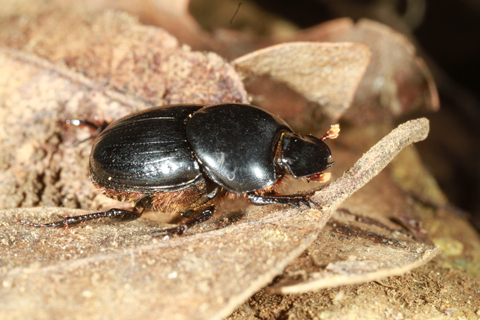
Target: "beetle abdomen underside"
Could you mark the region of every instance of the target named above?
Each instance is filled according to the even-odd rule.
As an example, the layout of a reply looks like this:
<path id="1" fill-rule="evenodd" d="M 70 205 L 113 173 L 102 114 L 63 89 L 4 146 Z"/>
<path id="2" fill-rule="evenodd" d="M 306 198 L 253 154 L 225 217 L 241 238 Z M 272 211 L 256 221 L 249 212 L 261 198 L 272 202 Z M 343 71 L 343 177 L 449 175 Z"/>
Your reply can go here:
<path id="1" fill-rule="evenodd" d="M 203 106 L 193 106 L 161 107 L 149 109 L 145 111 L 128 116 L 114 122 L 98 136 L 93 146 L 90 158 L 90 168 L 93 181 L 100 185 L 117 190 L 133 191 L 137 190 L 146 191 L 171 190 L 180 189 L 196 180 L 202 178 L 199 165 L 192 155 L 192 151 L 186 137 L 185 128 L 185 122 L 188 117 Z"/>
<path id="2" fill-rule="evenodd" d="M 276 182 L 276 173 L 274 161 L 274 149 L 279 136 L 282 131 L 292 131 L 288 125 L 279 117 L 256 107 L 239 104 L 222 104 L 205 107 L 195 113 L 193 117 L 187 121 L 186 131 L 188 140 L 205 173 L 216 183 L 230 191 L 238 193 L 248 192 L 264 188 Z"/>

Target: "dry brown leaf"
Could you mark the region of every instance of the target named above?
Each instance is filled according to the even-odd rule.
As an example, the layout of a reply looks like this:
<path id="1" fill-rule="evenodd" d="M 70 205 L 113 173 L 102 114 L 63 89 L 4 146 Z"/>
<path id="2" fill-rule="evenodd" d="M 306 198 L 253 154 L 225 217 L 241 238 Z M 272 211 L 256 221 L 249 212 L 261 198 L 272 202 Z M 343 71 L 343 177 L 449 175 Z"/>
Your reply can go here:
<path id="1" fill-rule="evenodd" d="M 50 6 L 26 0 L 22 1 L 6 1 L 7 9 L 0 19 L 0 44 L 5 47 L 26 51 L 83 75 L 95 82 L 98 88 L 114 90 L 129 97 L 146 102 L 150 105 L 157 105 L 186 102 L 195 103 L 212 103 L 221 101 L 242 102 L 247 101 L 243 86 L 234 70 L 220 57 L 212 53 L 191 52 L 187 46 L 181 46 L 176 39 L 161 29 L 139 25 L 135 18 L 120 12 L 111 12 L 95 15 L 77 7 L 72 8 Z M 16 10 L 22 15 L 10 13 Z M 31 4 L 28 10 L 23 7 Z"/>
<path id="2" fill-rule="evenodd" d="M 284 83 L 303 95 L 309 100 L 314 102 L 321 106 L 320 111 L 333 121 L 337 121 L 349 106 L 359 82 L 362 77 L 369 62 L 370 54 L 368 47 L 353 43 L 325 43 L 303 42 L 291 42 L 277 45 L 256 51 L 236 59 L 232 63 L 244 78 L 267 75 L 274 80 Z"/>
<path id="3" fill-rule="evenodd" d="M 340 207 L 322 230 L 317 238 L 300 257 L 291 263 L 272 287 L 266 287 L 269 293 L 299 293 L 349 284 L 363 283 L 405 273 L 424 264 L 440 252 L 427 238 L 425 231 L 416 225 L 422 222 L 415 214 L 414 208 L 407 200 L 404 193 L 393 183 L 387 173 L 382 172 L 345 202 Z M 335 154 L 338 158 L 336 171 L 340 170 L 352 155 L 345 151 L 335 150 Z"/>
<path id="4" fill-rule="evenodd" d="M 385 25 L 364 18 L 355 24 L 349 19 L 338 19 L 303 31 L 297 35 L 295 39 L 315 41 L 349 41 L 367 44 L 372 51 L 371 62 L 356 92 L 352 106 L 343 118 L 355 123 L 363 123 L 389 119 L 416 110 L 439 110 L 439 98 L 433 78 L 422 59 L 416 55 L 416 50 L 406 37 Z"/>
<path id="5" fill-rule="evenodd" d="M 342 202 L 380 172 L 403 147 L 425 138 L 428 132 L 428 120 L 420 119 L 402 125 L 379 142 L 340 178 L 313 196 L 313 200 L 321 205 L 313 209 L 278 208 L 274 205 L 266 208 L 250 207 L 246 213 L 246 217 L 234 224 L 220 229 L 161 242 L 149 237 L 145 232 L 151 227 L 143 220 L 121 225 L 95 225 L 82 228 L 43 230 L 20 225 L 14 219 L 32 218 L 31 214 L 60 213 L 66 209 L 16 209 L 3 211 L 1 215 L 2 256 L 7 258 L 2 269 L 3 286 L 1 290 L 3 319 L 26 317 L 46 318 L 71 316 L 95 318 L 102 317 L 128 318 L 134 313 L 141 318 L 200 319 L 221 319 L 256 291 L 269 282 L 278 274 L 313 241 L 330 216 Z M 42 308 L 47 303 L 48 309 Z"/>
<path id="6" fill-rule="evenodd" d="M 174 1 L 164 0 L 84 0 L 45 0 L 32 2 L 31 0 L 20 0 L 12 2 L 6 2 L 2 12 L 22 12 L 23 14 L 41 10 L 47 11 L 56 10 L 66 10 L 71 12 L 72 8 L 93 14 L 99 14 L 109 11 L 117 11 L 126 12 L 133 16 L 137 17 L 142 24 L 149 25 L 154 25 L 163 29 L 174 36 L 182 43 L 188 44 L 198 50 L 204 50 L 211 49 L 212 43 L 212 37 L 205 30 L 204 32 L 188 11 L 189 0 L 178 0 Z"/>
<path id="7" fill-rule="evenodd" d="M 407 148 L 395 160 L 396 164 L 387 171 L 381 173 L 341 205 L 337 212 L 329 221 L 318 237 L 301 256 L 290 264 L 282 276 L 277 278 L 275 286 L 266 288 L 268 292 L 285 293 L 302 292 L 340 285 L 368 282 L 372 280 L 404 273 L 429 261 L 439 251 L 432 244 L 427 235 L 428 225 L 424 225 L 421 217 L 408 194 L 397 186 L 398 180 L 408 181 L 408 185 L 403 184 L 401 188 L 412 189 L 440 200 L 444 197 L 422 165 L 415 148 Z M 382 131 L 388 130 L 389 125 L 381 127 L 377 125 L 361 129 L 353 128 L 342 132 L 341 149 L 333 148 L 336 164 L 332 167 L 333 175 L 337 175 L 347 169 L 357 156 L 353 150 L 364 150 L 373 137 L 380 135 Z M 329 271 L 325 268 L 333 268 L 338 264 L 344 268 L 337 273 Z M 394 184 L 390 176 L 397 176 Z"/>
<path id="8" fill-rule="evenodd" d="M 273 286 L 266 289 L 268 293 L 284 294 L 301 293 L 345 285 L 359 284 L 382 279 L 392 276 L 402 275 L 428 262 L 441 251 L 438 247 L 404 239 L 398 240 L 393 234 L 385 233 L 380 235 L 372 233 L 365 225 L 358 225 L 348 220 L 334 217 L 327 224 L 322 231 L 321 235 L 314 241 L 315 245 L 310 246 L 304 255 L 294 261 L 285 271 L 280 281 Z"/>
<path id="9" fill-rule="evenodd" d="M 344 116 L 347 120 L 357 124 L 382 121 L 390 119 L 406 113 L 418 110 L 439 110 L 439 100 L 436 86 L 428 68 L 422 59 L 418 57 L 414 47 L 405 36 L 383 24 L 369 20 L 363 19 L 356 23 L 346 18 L 327 22 L 299 32 L 288 41 L 345 42 L 352 42 L 366 44 L 371 50 L 371 62 L 355 93 L 352 105 Z M 217 32 L 217 40 L 225 45 L 224 56 L 236 56 L 273 45 L 279 42 L 273 39 L 245 39 L 239 32 L 222 30 L 222 32 Z M 275 94 L 269 94 L 268 98 L 275 97 Z M 317 87 L 313 90 L 321 90 Z M 254 91 L 258 95 L 262 93 Z M 302 95 L 305 91 L 299 91 Z"/>

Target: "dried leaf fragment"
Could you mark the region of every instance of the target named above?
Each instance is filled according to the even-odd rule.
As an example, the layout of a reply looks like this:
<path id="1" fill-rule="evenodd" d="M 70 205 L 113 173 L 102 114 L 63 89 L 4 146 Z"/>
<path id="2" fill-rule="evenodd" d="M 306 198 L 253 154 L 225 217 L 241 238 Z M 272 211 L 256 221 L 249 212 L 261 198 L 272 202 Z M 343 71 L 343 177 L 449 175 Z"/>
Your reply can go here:
<path id="1" fill-rule="evenodd" d="M 317 26 L 299 33 L 295 39 L 301 40 L 320 41 L 351 41 L 366 44 L 372 51 L 372 58 L 367 70 L 356 91 L 352 106 L 344 117 L 354 123 L 362 123 L 383 120 L 416 110 L 439 110 L 439 99 L 434 80 L 428 68 L 422 59 L 418 57 L 414 46 L 405 36 L 387 26 L 364 18 L 355 24 L 349 19 L 338 19 Z"/>
<path id="2" fill-rule="evenodd" d="M 369 281 L 405 273 L 426 263 L 439 252 L 439 248 L 426 238 L 424 231 L 410 230 L 401 225 L 395 223 L 396 219 L 403 218 L 413 222 L 419 221 L 411 204 L 400 189 L 396 186 L 387 173 L 382 172 L 346 201 L 340 207 L 321 231 L 317 238 L 300 257 L 295 260 L 288 266 L 278 282 L 266 289 L 270 293 L 298 293 L 349 284 L 364 283 Z M 336 156 L 342 156 L 340 152 L 335 152 Z"/>
<path id="3" fill-rule="evenodd" d="M 4 4 L 9 7 L 5 14 L 0 15 L 0 45 L 32 54 L 83 75 L 105 89 L 109 89 L 145 102 L 151 106 L 186 102 L 195 103 L 222 102 L 248 102 L 247 97 L 236 73 L 223 59 L 214 53 L 192 52 L 188 46 L 183 46 L 172 36 L 162 29 L 140 25 L 134 17 L 122 12 L 108 12 L 93 14 L 83 7 L 69 7 L 40 4 L 29 6 L 30 1 L 23 0 L 18 3 L 14 1 L 8 1 Z M 219 81 L 225 84 L 218 87 Z"/>
<path id="4" fill-rule="evenodd" d="M 232 63 L 243 77 L 268 75 L 275 80 L 288 84 L 291 88 L 305 96 L 309 100 L 319 104 L 323 113 L 333 119 L 338 119 L 349 106 L 358 84 L 362 77 L 369 62 L 370 56 L 369 50 L 366 46 L 354 43 L 324 43 L 302 42 L 291 42 L 265 48 L 235 59 Z"/>
<path id="5" fill-rule="evenodd" d="M 32 317 L 49 319 L 53 317 L 129 318 L 132 313 L 142 318 L 199 319 L 219 319 L 227 315 L 238 305 L 284 270 L 285 266 L 306 249 L 339 204 L 379 171 L 401 147 L 425 137 L 428 127 L 424 121 L 416 121 L 404 126 L 382 144 L 385 148 L 373 152 L 374 159 L 361 164 L 343 180 L 338 193 L 324 190 L 315 196 L 324 204 L 323 210 L 287 209 L 275 207 L 249 208 L 241 220 L 222 229 L 199 233 L 215 227 L 214 223 L 196 229 L 189 236 L 165 242 L 157 242 L 146 233 L 159 226 L 145 219 L 127 224 L 91 224 L 77 228 L 42 230 L 18 225 L 14 220 L 34 215 L 37 220 L 49 219 L 48 215 L 68 211 L 64 208 L 16 209 L 3 211 L 0 215 L 0 256 L 2 260 L 1 315 L 3 319 Z M 53 119 L 62 118 L 67 112 L 92 113 L 102 119 L 138 107 L 136 99 L 147 105 L 164 96 L 167 103 L 180 99 L 223 99 L 226 93 L 239 100 L 246 99 L 243 87 L 226 63 L 212 54 L 189 53 L 189 49 L 177 47 L 171 37 L 156 29 L 139 26 L 121 14 L 119 19 L 113 15 L 75 19 L 63 12 L 57 20 L 46 14 L 39 15 L 38 29 L 27 25 L 25 34 L 33 39 L 17 38 L 26 41 L 21 43 L 8 42 L 18 49 L 1 54 L 4 67 L 11 65 L 23 70 L 6 73 L 7 77 L 22 75 L 12 87 L 15 93 L 8 95 L 5 122 L 5 137 L 18 136 L 21 143 L 11 139 L 12 145 L 19 147 L 15 158 L 21 165 L 11 169 L 6 183 L 27 172 L 35 171 L 31 181 L 32 196 L 52 184 L 67 180 L 89 184 L 87 175 L 77 167 L 88 157 L 88 146 L 83 151 L 62 146 Z M 156 64 L 171 47 L 148 47 L 159 36 L 174 48 L 165 65 L 174 68 L 151 74 L 148 63 Z M 75 25 L 96 27 L 101 41 L 91 41 L 91 29 L 76 31 Z M 0 39 L 16 40 L 9 32 L 21 25 L 3 27 Z M 193 86 L 192 96 L 182 91 L 191 84 L 206 84 L 203 90 Z M 69 28 L 59 28 L 59 21 L 66 18 L 72 23 Z M 33 128 L 32 133 L 13 134 L 20 127 Z M 67 36 L 84 40 L 79 43 L 63 41 Z M 65 61 L 66 65 L 56 60 L 38 64 L 52 57 Z M 75 177 L 62 166 L 70 163 Z M 119 36 L 108 32 L 119 30 L 126 31 Z M 191 74 L 200 74 L 200 82 Z M 166 90 L 163 84 L 171 86 L 172 91 Z M 163 79 L 179 79 L 162 83 Z M 45 308 L 45 301 L 54 301 Z M 76 188 L 63 187 L 67 192 Z M 7 165 L 17 162 L 7 159 Z M 126 35 L 135 39 L 121 39 Z M 197 67 L 205 65 L 209 71 Z M 4 19 L 2 28 L 10 19 Z"/>

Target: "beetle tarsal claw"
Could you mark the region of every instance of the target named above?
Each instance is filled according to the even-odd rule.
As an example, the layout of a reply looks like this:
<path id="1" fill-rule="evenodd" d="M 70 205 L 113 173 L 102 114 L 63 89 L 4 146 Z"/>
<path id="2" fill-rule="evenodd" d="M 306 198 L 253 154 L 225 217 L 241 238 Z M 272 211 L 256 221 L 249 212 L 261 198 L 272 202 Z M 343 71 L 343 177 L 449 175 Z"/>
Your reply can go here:
<path id="1" fill-rule="evenodd" d="M 181 236 L 185 234 L 188 229 L 188 225 L 182 224 L 178 226 L 173 228 L 155 230 L 150 232 L 149 234 L 151 234 L 155 236 L 156 237 L 162 237 L 163 235 L 164 240 L 165 240 L 173 236 Z"/>

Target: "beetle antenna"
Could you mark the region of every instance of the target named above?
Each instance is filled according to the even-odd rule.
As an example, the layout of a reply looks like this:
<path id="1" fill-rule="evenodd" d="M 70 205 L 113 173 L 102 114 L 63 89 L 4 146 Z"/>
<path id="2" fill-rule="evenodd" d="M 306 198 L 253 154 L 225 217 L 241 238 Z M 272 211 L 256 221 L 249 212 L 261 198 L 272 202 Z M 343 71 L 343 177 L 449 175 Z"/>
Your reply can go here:
<path id="1" fill-rule="evenodd" d="M 234 13 L 229 23 L 231 25 L 232 25 L 233 21 L 237 14 L 239 10 L 241 5 L 242 5 L 242 2 L 239 2 L 235 12 Z"/>
<path id="2" fill-rule="evenodd" d="M 63 123 L 68 126 L 73 125 L 79 127 L 87 127 L 94 130 L 98 132 L 98 134 L 102 132 L 102 131 L 110 124 L 105 121 L 99 125 L 93 122 L 86 120 L 72 119 L 68 119 Z M 95 138 L 97 136 L 95 135 L 90 136 L 90 137 L 77 142 L 73 145 L 77 146 L 80 144 Z"/>

